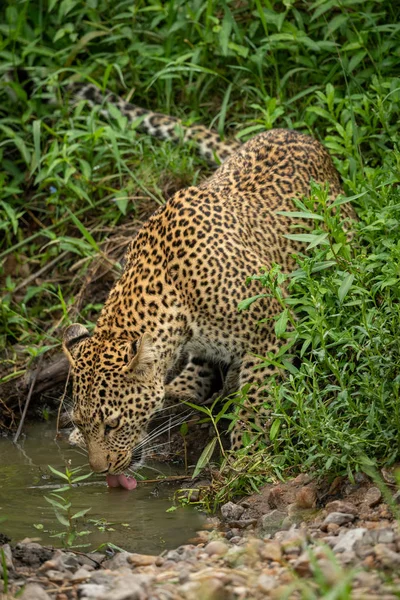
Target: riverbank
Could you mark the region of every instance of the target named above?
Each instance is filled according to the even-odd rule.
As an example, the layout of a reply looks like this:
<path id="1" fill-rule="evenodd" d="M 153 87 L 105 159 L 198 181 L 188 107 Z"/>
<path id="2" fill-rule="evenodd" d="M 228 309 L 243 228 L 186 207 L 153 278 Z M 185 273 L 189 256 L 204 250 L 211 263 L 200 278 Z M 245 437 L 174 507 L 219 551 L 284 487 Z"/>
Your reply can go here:
<path id="1" fill-rule="evenodd" d="M 111 557 L 98 553 L 68 552 L 53 549 L 28 539 L 15 544 L 2 540 L 8 579 L 2 598 L 20 597 L 24 600 L 94 600 L 168 600 L 223 599 L 227 600 L 273 598 L 325 598 L 367 600 L 393 600 L 400 595 L 400 528 L 393 514 L 399 495 L 394 488 L 387 487 L 392 508 L 385 502 L 381 491 L 362 474 L 352 483 L 343 478 L 324 488 L 302 475 L 286 484 L 267 485 L 258 493 L 237 503 L 228 503 L 222 507 L 220 516 L 207 519 L 204 529 L 186 544 L 157 555 L 122 552 Z M 318 507 L 323 495 L 323 508 Z"/>

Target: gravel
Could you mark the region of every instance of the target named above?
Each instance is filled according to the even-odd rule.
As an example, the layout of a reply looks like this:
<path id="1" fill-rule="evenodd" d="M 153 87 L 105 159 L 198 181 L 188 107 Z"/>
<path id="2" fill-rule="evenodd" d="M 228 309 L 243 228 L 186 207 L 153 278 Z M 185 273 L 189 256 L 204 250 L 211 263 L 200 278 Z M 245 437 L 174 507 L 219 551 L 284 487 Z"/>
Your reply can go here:
<path id="1" fill-rule="evenodd" d="M 28 540 L 12 545 L 6 543 L 2 545 L 8 570 L 8 599 L 17 596 L 23 600 L 139 600 L 197 600 L 202 597 L 211 600 L 260 600 L 266 597 L 277 600 L 283 597 L 301 598 L 300 589 L 309 589 L 309 596 L 318 597 L 342 584 L 346 576 L 351 583 L 351 599 L 395 600 L 400 594 L 400 529 L 388 506 L 383 503 L 374 487 L 356 497 L 331 501 L 322 509 L 304 509 L 306 494 L 300 494 L 303 521 L 282 527 L 289 514 L 294 515 L 296 501 L 292 494 L 286 509 L 283 504 L 256 517 L 250 501 L 242 504 L 228 503 L 222 508 L 222 521 L 213 520 L 213 530 L 199 532 L 198 543 L 184 545 L 157 555 L 122 552 L 109 559 L 98 553 L 94 555 L 50 549 Z M 234 527 L 230 524 L 245 521 L 246 527 Z M 272 499 L 276 506 L 278 493 Z"/>

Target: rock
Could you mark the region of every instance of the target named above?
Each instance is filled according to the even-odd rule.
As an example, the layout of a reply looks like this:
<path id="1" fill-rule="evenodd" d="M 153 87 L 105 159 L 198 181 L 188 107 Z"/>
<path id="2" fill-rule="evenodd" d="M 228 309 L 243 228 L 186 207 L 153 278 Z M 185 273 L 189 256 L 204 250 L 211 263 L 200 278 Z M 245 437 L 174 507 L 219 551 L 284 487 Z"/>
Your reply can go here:
<path id="1" fill-rule="evenodd" d="M 243 539 L 239 536 L 235 536 L 231 538 L 230 539 L 230 543 L 233 544 L 239 544 L 242 540 Z"/>
<path id="2" fill-rule="evenodd" d="M 397 569 L 400 565 L 400 554 L 388 548 L 386 544 L 378 543 L 374 548 L 375 556 L 376 554 L 376 559 L 380 561 L 382 565 L 388 568 L 395 568 Z"/>
<path id="3" fill-rule="evenodd" d="M 260 520 L 260 524 L 261 530 L 263 534 L 270 533 L 270 534 L 275 533 L 281 528 L 283 522 L 287 516 L 286 512 L 281 511 L 277 509 L 275 509 L 264 515 L 263 514 Z"/>
<path id="4" fill-rule="evenodd" d="M 90 578 L 91 574 L 91 573 L 81 566 L 72 576 L 71 578 L 71 582 L 76 583 L 85 581 Z"/>
<path id="5" fill-rule="evenodd" d="M 47 593 L 40 585 L 32 583 L 28 583 L 25 587 L 20 597 L 19 595 L 20 600 L 51 600 L 51 597 Z"/>
<path id="6" fill-rule="evenodd" d="M 264 559 L 274 561 L 280 561 L 282 557 L 282 551 L 279 542 L 272 541 L 268 541 L 261 546 L 259 550 L 260 556 Z"/>
<path id="7" fill-rule="evenodd" d="M 11 548 L 9 544 L 3 544 L 1 548 L 4 554 L 6 566 L 8 571 L 14 571 L 14 567 Z M 0 568 L 2 571 L 2 568 L 0 564 Z"/>
<path id="8" fill-rule="evenodd" d="M 76 556 L 81 566 L 85 566 L 96 567 L 100 566 L 106 559 L 105 555 L 99 552 L 94 552 L 90 553 L 87 553 Z"/>
<path id="9" fill-rule="evenodd" d="M 60 561 L 63 568 L 69 570 L 75 570 L 80 567 L 80 562 L 77 556 L 71 552 L 61 552 L 61 554 Z"/>
<path id="10" fill-rule="evenodd" d="M 46 575 L 49 580 L 56 583 L 62 583 L 66 580 L 71 578 L 72 576 L 70 572 L 64 572 L 51 569 L 47 571 Z"/>
<path id="11" fill-rule="evenodd" d="M 295 561 L 293 565 L 293 569 L 298 575 L 302 577 L 306 577 L 311 574 L 310 559 L 308 553 L 305 552 L 299 556 Z"/>
<path id="12" fill-rule="evenodd" d="M 78 597 L 82 600 L 96 600 L 103 599 L 105 594 L 107 593 L 107 589 L 105 585 L 99 584 L 95 584 L 92 583 L 88 584 L 84 584 L 78 587 Z M 40 599 L 32 596 L 32 600 L 38 600 Z M 31 600 L 31 598 L 28 599 Z"/>
<path id="13" fill-rule="evenodd" d="M 278 584 L 278 582 L 275 577 L 266 574 L 262 574 L 258 577 L 257 584 L 257 589 L 262 592 L 266 594 L 269 594 Z"/>
<path id="14" fill-rule="evenodd" d="M 2 545 L 6 544 L 11 541 L 11 538 L 5 534 L 1 533 L 0 534 L 0 545 Z"/>
<path id="15" fill-rule="evenodd" d="M 40 544 L 33 542 L 21 542 L 16 545 L 13 551 L 13 556 L 15 567 L 20 563 L 38 569 L 44 562 L 51 559 L 53 551 L 40 545 Z"/>
<path id="16" fill-rule="evenodd" d="M 142 554 L 132 553 L 128 558 L 128 563 L 136 567 L 141 566 L 146 566 L 150 565 L 155 564 L 157 560 L 159 557 L 155 555 L 146 555 Z"/>
<path id="17" fill-rule="evenodd" d="M 348 513 L 336 512 L 332 512 L 327 515 L 321 527 L 322 528 L 326 528 L 328 524 L 333 523 L 340 526 L 352 522 L 355 518 L 354 514 Z"/>
<path id="18" fill-rule="evenodd" d="M 232 502 L 228 502 L 221 507 L 221 515 L 225 521 L 238 521 L 244 512 L 244 507 L 240 505 L 236 504 Z"/>
<path id="19" fill-rule="evenodd" d="M 341 535 L 336 543 L 333 547 L 333 551 L 336 553 L 348 552 L 354 550 L 357 543 L 361 543 L 368 530 L 365 528 L 355 528 L 347 531 L 342 535 Z"/>
<path id="20" fill-rule="evenodd" d="M 257 524 L 257 519 L 243 519 L 245 520 L 233 521 L 229 521 L 229 526 L 234 528 L 243 529 L 254 526 Z"/>
<path id="21" fill-rule="evenodd" d="M 357 515 L 358 511 L 357 507 L 354 505 L 352 503 L 338 500 L 334 500 L 336 501 L 329 502 L 325 508 L 329 514 L 334 512 L 350 514 Z"/>
<path id="22" fill-rule="evenodd" d="M 111 559 L 104 561 L 103 565 L 106 569 L 115 570 L 119 569 L 122 567 L 129 567 L 129 559 L 131 555 L 129 552 L 124 551 L 116 553 Z"/>
<path id="23" fill-rule="evenodd" d="M 135 575 L 128 573 L 121 577 L 119 577 L 113 580 L 111 589 L 107 590 L 107 592 L 97 597 L 100 600 L 148 600 L 149 596 L 147 592 L 147 586 L 145 578 L 138 579 Z M 151 577 L 147 580 L 150 581 Z"/>
<path id="24" fill-rule="evenodd" d="M 363 499 L 363 504 L 371 508 L 379 504 L 382 498 L 382 494 L 380 490 L 376 487 L 372 487 L 367 490 L 367 491 Z"/>
<path id="25" fill-rule="evenodd" d="M 305 486 L 299 490 L 297 494 L 296 493 L 295 503 L 299 508 L 304 509 L 309 509 L 314 507 L 316 503 L 316 491 L 313 486 Z"/>
<path id="26" fill-rule="evenodd" d="M 216 540 L 210 542 L 205 546 L 204 551 L 205 552 L 210 556 L 215 555 L 222 556 L 227 553 L 228 547 L 225 542 L 219 541 L 220 540 Z"/>
<path id="27" fill-rule="evenodd" d="M 340 526 L 336 523 L 329 523 L 326 528 L 328 533 L 332 533 L 334 534 L 340 530 Z"/>

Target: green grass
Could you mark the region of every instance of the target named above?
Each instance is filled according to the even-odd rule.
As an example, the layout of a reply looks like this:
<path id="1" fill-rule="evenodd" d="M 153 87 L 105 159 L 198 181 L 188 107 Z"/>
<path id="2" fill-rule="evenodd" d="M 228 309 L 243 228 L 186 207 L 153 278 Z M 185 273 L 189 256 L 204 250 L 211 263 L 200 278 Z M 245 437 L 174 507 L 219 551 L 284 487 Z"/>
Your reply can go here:
<path id="1" fill-rule="evenodd" d="M 191 148 L 158 142 L 138 133 L 118 114 L 105 118 L 98 107 L 91 109 L 82 102 L 72 106 L 65 98 L 69 80 L 82 79 L 117 92 L 140 105 L 181 117 L 185 123 L 199 122 L 244 140 L 270 127 L 289 127 L 314 135 L 328 147 L 341 174 L 347 194 L 353 197 L 360 218 L 353 241 L 347 243 L 338 223 L 325 209 L 321 193 L 317 210 L 329 228 L 330 236 L 298 260 L 299 268 L 290 282 L 291 298 L 283 302 L 284 313 L 276 326 L 294 345 L 302 366 L 289 367 L 286 354 L 274 359 L 290 372 L 285 382 L 271 384 L 271 412 L 272 438 L 268 461 L 279 474 L 302 468 L 341 473 L 357 469 L 365 460 L 391 463 L 399 458 L 398 368 L 399 364 L 399 199 L 400 9 L 395 2 L 357 0 L 302 2 L 168 0 L 164 2 L 38 0 L 3 3 L 0 9 L 0 156 L 3 168 L 0 177 L 0 353 L 5 358 L 0 381 L 18 378 L 30 362 L 46 349 L 58 349 L 62 328 L 72 321 L 93 323 L 116 274 L 123 247 L 145 216 L 174 191 L 208 176 L 208 167 Z M 270 275 L 265 274 L 266 293 L 279 293 Z M 296 319 L 292 334 L 283 333 L 286 319 Z"/>

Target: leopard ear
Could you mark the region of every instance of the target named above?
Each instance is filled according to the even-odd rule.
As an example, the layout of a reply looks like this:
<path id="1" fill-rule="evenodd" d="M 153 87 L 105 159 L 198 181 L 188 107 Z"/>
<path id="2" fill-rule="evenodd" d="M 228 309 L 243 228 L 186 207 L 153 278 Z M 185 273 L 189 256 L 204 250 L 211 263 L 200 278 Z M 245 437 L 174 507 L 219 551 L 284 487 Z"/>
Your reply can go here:
<path id="1" fill-rule="evenodd" d="M 155 363 L 155 355 L 152 338 L 149 333 L 144 333 L 140 340 L 129 346 L 128 355 L 128 361 L 124 369 L 124 371 L 128 377 L 137 376 L 143 376 L 148 375 Z"/>
<path id="2" fill-rule="evenodd" d="M 83 326 L 79 324 L 73 324 L 68 326 L 64 332 L 63 339 L 63 349 L 69 360 L 72 366 L 74 363 L 74 356 L 73 358 L 74 351 L 81 342 L 89 337 L 90 337 L 89 331 Z"/>

